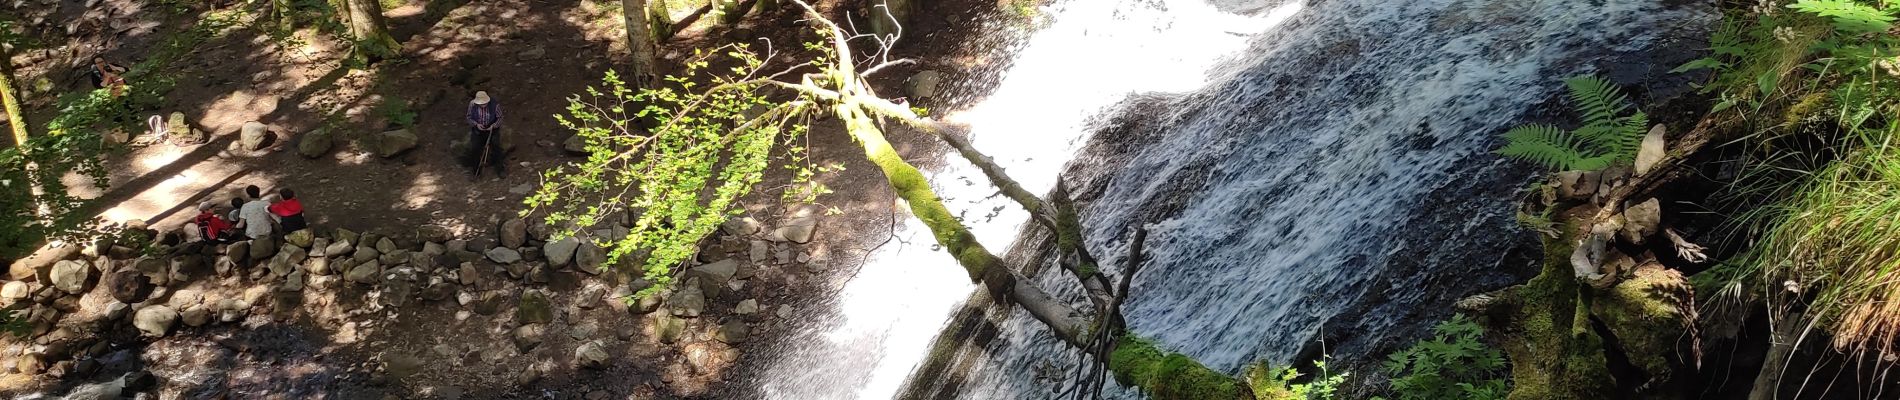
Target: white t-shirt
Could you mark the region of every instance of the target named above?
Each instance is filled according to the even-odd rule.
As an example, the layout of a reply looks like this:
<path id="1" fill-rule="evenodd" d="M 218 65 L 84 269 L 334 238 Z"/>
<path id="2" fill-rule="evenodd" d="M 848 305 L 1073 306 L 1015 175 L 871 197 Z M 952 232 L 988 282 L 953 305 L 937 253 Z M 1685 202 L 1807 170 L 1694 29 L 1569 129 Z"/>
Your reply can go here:
<path id="1" fill-rule="evenodd" d="M 253 239 L 267 237 L 272 232 L 272 223 L 276 217 L 268 211 L 269 202 L 260 199 L 245 203 L 239 211 L 239 217 L 245 224 L 245 234 Z"/>

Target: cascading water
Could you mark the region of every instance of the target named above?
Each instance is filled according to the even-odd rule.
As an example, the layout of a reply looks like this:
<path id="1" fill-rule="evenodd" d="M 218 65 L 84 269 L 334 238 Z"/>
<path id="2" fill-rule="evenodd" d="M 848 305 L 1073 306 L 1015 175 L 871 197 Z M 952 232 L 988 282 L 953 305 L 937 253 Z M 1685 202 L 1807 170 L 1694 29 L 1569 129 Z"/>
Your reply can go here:
<path id="1" fill-rule="evenodd" d="M 1049 7 L 1055 23 L 1032 36 L 991 98 L 954 119 L 972 124 L 973 140 L 1034 192 L 1047 190 L 1106 110 L 1136 92 L 1177 92 L 1151 120 L 1139 143 L 1108 158 L 1078 159 L 1070 178 L 1084 187 L 1086 240 L 1109 273 L 1119 268 L 1129 226 L 1149 224 L 1148 262 L 1134 283 L 1126 309 L 1131 330 L 1229 373 L 1256 359 L 1284 363 L 1310 353 L 1315 338 L 1328 338 L 1329 351 L 1352 355 L 1387 347 L 1440 315 L 1455 297 L 1509 283 L 1510 253 L 1530 238 L 1512 225 L 1510 201 L 1523 172 L 1489 154 L 1498 132 L 1543 109 L 1563 77 L 1595 71 L 1629 75 L 1627 60 L 1673 46 L 1667 39 L 1700 35 L 1715 18 L 1709 10 L 1645 0 L 1421 0 L 1406 2 L 1363 0 L 1104 0 L 1061 2 Z M 763 374 L 765 395 L 785 399 L 889 398 L 912 370 L 949 310 L 974 289 L 949 256 L 929 249 L 929 233 L 910 226 L 911 246 L 884 249 L 844 291 L 835 329 L 800 340 Z M 985 399 L 1039 398 L 1054 387 L 1042 371 L 1068 369 L 1077 357 L 1021 312 L 998 318 L 997 334 L 942 397 Z M 969 165 L 955 160 L 932 180 L 953 206 L 981 216 L 1002 205 L 997 218 L 969 218 L 987 247 L 1001 251 L 1025 218 L 1013 204 L 1005 204 Z M 1045 288 L 1072 287 L 1068 277 L 1044 272 Z"/>

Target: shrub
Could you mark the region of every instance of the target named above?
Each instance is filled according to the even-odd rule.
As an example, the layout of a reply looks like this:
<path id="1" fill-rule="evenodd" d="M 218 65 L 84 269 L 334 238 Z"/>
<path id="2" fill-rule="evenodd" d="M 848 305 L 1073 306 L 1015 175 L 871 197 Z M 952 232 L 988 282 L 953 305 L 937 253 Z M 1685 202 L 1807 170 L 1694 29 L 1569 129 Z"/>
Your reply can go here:
<path id="1" fill-rule="evenodd" d="M 1487 347 L 1479 341 L 1483 333 L 1483 328 L 1464 316 L 1460 315 L 1436 325 L 1434 338 L 1423 340 L 1404 350 L 1390 355 L 1383 367 L 1393 376 L 1390 389 L 1397 400 L 1448 400 L 1455 399 L 1478 400 L 1503 399 L 1508 392 L 1508 384 L 1503 377 L 1506 364 L 1502 352 Z"/>

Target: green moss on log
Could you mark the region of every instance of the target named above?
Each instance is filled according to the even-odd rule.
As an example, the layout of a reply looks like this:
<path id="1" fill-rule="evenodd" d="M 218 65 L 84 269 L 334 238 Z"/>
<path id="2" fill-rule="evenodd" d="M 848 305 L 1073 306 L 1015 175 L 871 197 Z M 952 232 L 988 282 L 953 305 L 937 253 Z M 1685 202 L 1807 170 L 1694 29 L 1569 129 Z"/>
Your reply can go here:
<path id="1" fill-rule="evenodd" d="M 1674 366 L 1667 356 L 1674 353 L 1679 340 L 1694 340 L 1694 333 L 1685 335 L 1686 328 L 1694 318 L 1693 291 L 1688 281 L 1680 272 L 1653 264 L 1636 269 L 1632 277 L 1621 282 L 1606 292 L 1593 303 L 1593 312 L 1616 338 L 1615 345 L 1627 355 L 1633 365 L 1643 370 L 1653 382 L 1668 379 Z"/>
<path id="2" fill-rule="evenodd" d="M 1515 305 L 1503 318 L 1506 334 L 1502 344 L 1512 363 L 1513 389 L 1507 398 L 1513 400 L 1571 400 L 1598 399 L 1613 390 L 1614 382 L 1608 371 L 1603 340 L 1590 326 L 1588 302 L 1568 262 L 1576 237 L 1567 237 L 1544 242 L 1545 258 L 1541 273 L 1530 281 L 1509 291 L 1509 301 Z M 1564 229 L 1573 233 L 1577 229 Z"/>
<path id="3" fill-rule="evenodd" d="M 1252 399 L 1252 392 L 1237 379 L 1214 371 L 1187 356 L 1159 349 L 1153 342 L 1128 333 L 1109 357 L 1108 364 L 1116 379 L 1124 385 L 1140 387 L 1155 400 Z"/>

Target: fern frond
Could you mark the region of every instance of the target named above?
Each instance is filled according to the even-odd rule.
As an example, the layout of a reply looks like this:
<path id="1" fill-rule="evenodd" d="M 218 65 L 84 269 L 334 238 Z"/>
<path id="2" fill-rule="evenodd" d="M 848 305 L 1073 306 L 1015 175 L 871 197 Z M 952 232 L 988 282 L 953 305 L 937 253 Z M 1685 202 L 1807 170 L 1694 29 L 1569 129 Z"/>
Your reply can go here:
<path id="1" fill-rule="evenodd" d="M 1584 114 L 1584 125 L 1614 125 L 1617 120 L 1628 108 L 1627 99 L 1614 84 L 1602 78 L 1594 76 L 1579 76 L 1564 80 L 1569 92 L 1569 96 L 1577 109 Z"/>
<path id="2" fill-rule="evenodd" d="M 1570 134 L 1554 126 L 1541 124 L 1535 124 L 1517 127 L 1503 134 L 1508 143 L 1496 152 L 1501 155 L 1558 169 L 1574 169 L 1577 163 L 1592 158 L 1581 149 L 1583 143 Z"/>
<path id="3" fill-rule="evenodd" d="M 1891 29 L 1896 18 L 1876 8 L 1850 0 L 1800 0 L 1786 7 L 1828 18 L 1832 21 L 1836 30 L 1852 35 L 1886 32 Z"/>
<path id="4" fill-rule="evenodd" d="M 1620 127 L 1619 132 L 1615 139 L 1617 154 L 1621 157 L 1626 157 L 1627 160 L 1633 161 L 1636 153 L 1640 150 L 1643 139 L 1647 135 L 1650 123 L 1645 112 L 1638 111 L 1624 119 Z"/>

